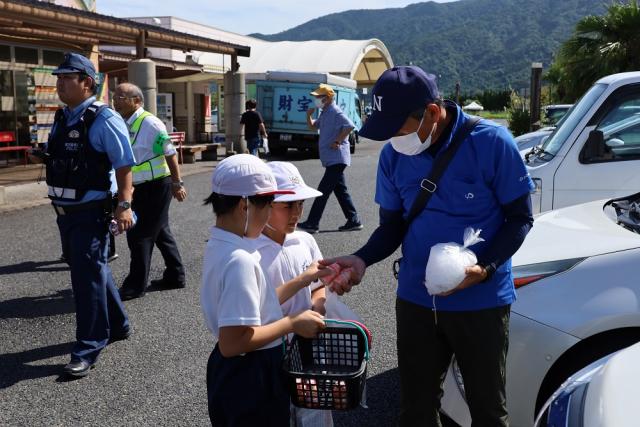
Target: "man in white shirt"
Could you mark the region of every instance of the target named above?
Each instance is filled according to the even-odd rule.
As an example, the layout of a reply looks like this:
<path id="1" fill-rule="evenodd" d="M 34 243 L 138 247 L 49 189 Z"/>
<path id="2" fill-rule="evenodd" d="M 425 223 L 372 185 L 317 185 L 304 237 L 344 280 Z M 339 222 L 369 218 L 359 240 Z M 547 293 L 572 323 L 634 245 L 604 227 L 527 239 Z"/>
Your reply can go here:
<path id="1" fill-rule="evenodd" d="M 166 289 L 185 287 L 185 271 L 177 245 L 169 226 L 168 212 L 172 196 L 182 203 L 187 194 L 181 179 L 176 153 L 162 121 L 143 109 L 144 97 L 139 87 L 129 83 L 123 83 L 116 88 L 114 99 L 114 108 L 125 118 L 129 131 L 131 144 L 137 163 L 132 169 L 134 189 L 132 207 L 137 216 L 137 225 L 127 233 L 127 241 L 131 254 L 130 271 L 120 290 L 122 301 L 144 296 L 147 284 L 153 247 L 157 245 L 165 261 L 165 268 L 162 279 L 151 281 L 153 286 Z"/>

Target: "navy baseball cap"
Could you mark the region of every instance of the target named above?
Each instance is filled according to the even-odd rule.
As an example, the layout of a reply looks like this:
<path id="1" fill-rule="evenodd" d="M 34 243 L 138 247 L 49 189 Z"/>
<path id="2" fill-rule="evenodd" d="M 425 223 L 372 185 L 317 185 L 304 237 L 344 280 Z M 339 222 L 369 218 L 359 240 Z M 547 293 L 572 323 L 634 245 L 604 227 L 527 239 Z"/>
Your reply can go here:
<path id="1" fill-rule="evenodd" d="M 385 141 L 397 134 L 411 113 L 427 105 L 440 97 L 436 83 L 435 75 L 425 73 L 422 69 L 416 66 L 400 66 L 386 70 L 377 81 L 372 90 L 372 113 L 360 130 L 359 135 L 372 140 Z"/>
<path id="2" fill-rule="evenodd" d="M 95 80 L 96 78 L 96 72 L 93 64 L 87 57 L 74 53 L 67 53 L 65 56 L 64 62 L 59 65 L 59 67 L 52 72 L 52 75 L 74 73 L 82 73 L 89 76 Z"/>

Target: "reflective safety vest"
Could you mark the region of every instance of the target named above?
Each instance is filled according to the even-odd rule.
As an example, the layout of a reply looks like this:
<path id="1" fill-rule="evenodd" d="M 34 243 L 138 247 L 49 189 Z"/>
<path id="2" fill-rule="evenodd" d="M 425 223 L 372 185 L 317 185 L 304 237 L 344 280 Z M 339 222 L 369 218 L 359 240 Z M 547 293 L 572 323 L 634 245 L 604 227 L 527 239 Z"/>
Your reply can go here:
<path id="1" fill-rule="evenodd" d="M 158 154 L 154 154 L 152 146 L 149 146 L 149 151 L 148 155 L 151 157 L 143 161 L 132 167 L 133 179 L 133 183 L 136 184 L 166 177 L 170 175 L 170 170 L 166 161 L 164 153 Z M 145 110 L 132 124 L 130 128 L 130 138 L 132 147 L 136 144 L 138 135 L 143 122 L 148 117 L 153 115 Z"/>

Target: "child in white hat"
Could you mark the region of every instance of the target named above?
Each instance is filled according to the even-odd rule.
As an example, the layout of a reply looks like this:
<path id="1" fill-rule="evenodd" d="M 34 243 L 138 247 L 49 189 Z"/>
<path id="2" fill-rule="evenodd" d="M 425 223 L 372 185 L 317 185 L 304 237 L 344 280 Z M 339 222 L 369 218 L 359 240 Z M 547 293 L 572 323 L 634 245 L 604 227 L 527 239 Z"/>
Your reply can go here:
<path id="1" fill-rule="evenodd" d="M 322 314 L 308 310 L 283 317 L 277 294 L 273 288 L 268 286 L 259 263 L 259 254 L 249 240 L 259 236 L 268 220 L 274 195 L 292 193 L 292 190 L 278 190 L 275 179 L 270 169 L 255 156 L 241 154 L 226 158 L 217 165 L 212 178 L 212 193 L 204 202 L 212 205 L 216 218 L 204 255 L 201 303 L 206 322 L 217 343 L 209 358 L 207 369 L 208 408 L 211 422 L 216 426 L 287 426 L 290 419 L 290 399 L 281 374 L 281 367 L 283 355 L 282 337 L 291 333 L 313 338 L 324 326 Z M 284 286 L 282 291 L 291 292 Z"/>
<path id="2" fill-rule="evenodd" d="M 299 171 L 293 164 L 286 162 L 271 162 L 267 164 L 275 176 L 278 190 L 289 190 L 295 194 L 275 194 L 271 215 L 260 237 L 253 241 L 261 256 L 260 263 L 268 284 L 274 289 L 288 289 L 280 294 L 280 302 L 284 316 L 294 315 L 310 308 L 324 315 L 325 289 L 319 278 L 331 274 L 331 270 L 318 268 L 318 260 L 324 258 L 314 238 L 307 232 L 296 230 L 296 226 L 303 213 L 303 204 L 305 200 L 320 196 L 322 193 L 306 185 Z M 333 427 L 331 411 L 316 410 L 292 407 L 292 425 L 299 427 Z"/>

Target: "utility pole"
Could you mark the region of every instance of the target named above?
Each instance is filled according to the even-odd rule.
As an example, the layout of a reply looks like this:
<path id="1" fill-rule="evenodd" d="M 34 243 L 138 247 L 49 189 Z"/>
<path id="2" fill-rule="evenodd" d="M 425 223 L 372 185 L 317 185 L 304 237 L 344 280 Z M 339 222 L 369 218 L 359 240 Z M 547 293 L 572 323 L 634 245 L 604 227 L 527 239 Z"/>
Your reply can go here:
<path id="1" fill-rule="evenodd" d="M 530 130 L 534 131 L 540 128 L 541 94 L 541 85 L 542 63 L 534 62 L 531 66 L 530 102 Z"/>
<path id="2" fill-rule="evenodd" d="M 455 87 L 455 94 L 456 104 L 460 105 L 460 83 L 461 82 L 457 81 Z"/>

